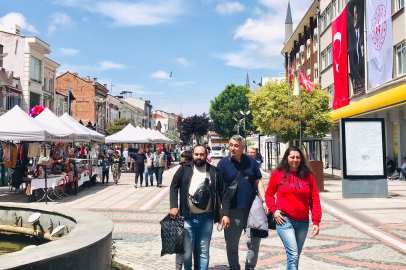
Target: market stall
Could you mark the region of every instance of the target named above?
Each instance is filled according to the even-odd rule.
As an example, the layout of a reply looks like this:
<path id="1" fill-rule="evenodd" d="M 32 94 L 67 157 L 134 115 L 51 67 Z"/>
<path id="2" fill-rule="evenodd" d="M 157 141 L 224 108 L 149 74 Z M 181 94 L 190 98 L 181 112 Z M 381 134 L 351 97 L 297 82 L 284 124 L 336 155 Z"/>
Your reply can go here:
<path id="1" fill-rule="evenodd" d="M 104 142 L 105 138 L 105 136 L 82 125 L 69 115 L 66 113 L 63 114 L 63 115 L 59 117 L 61 120 L 69 126 L 73 128 L 81 129 L 81 130 L 86 132 L 90 137 L 91 141 L 100 142 Z"/>
<path id="2" fill-rule="evenodd" d="M 154 143 L 154 142 L 153 138 L 148 136 L 147 133 L 140 128 L 138 127 L 136 128 L 130 124 L 128 124 L 125 128 L 118 132 L 112 135 L 105 138 L 105 142 L 108 143 L 137 143 L 141 144 L 148 143 Z"/>

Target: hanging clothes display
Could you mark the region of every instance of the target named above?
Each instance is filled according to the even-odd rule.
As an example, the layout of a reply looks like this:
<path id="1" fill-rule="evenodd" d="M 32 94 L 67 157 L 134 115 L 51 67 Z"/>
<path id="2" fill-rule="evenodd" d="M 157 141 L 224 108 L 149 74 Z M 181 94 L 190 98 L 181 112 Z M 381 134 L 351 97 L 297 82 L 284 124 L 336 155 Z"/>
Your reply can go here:
<path id="1" fill-rule="evenodd" d="M 14 168 L 16 167 L 17 159 L 17 147 L 12 145 L 11 144 L 8 148 L 9 156 L 9 160 L 5 161 L 7 160 L 4 161 L 4 166 L 7 167 Z"/>
<path id="2" fill-rule="evenodd" d="M 35 157 L 39 157 L 41 153 L 40 152 L 41 149 L 39 148 L 40 144 L 41 143 L 30 143 L 28 149 L 28 157 L 31 158 Z"/>

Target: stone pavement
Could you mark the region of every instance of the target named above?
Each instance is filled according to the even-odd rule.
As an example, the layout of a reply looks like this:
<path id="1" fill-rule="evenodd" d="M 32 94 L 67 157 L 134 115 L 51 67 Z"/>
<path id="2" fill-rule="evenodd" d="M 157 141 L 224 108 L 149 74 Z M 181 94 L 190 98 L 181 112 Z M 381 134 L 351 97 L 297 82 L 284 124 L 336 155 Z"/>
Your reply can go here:
<path id="1" fill-rule="evenodd" d="M 323 210 L 323 216 L 320 228 L 320 235 L 313 239 L 310 234 L 306 241 L 300 261 L 300 269 L 406 269 L 406 182 L 394 181 L 389 181 L 390 198 L 386 199 L 357 199 L 345 200 L 341 198 L 341 182 L 336 170 L 334 178 L 326 174 L 325 191 L 321 195 Z M 81 190 L 77 196 L 71 196 L 50 203 L 64 206 L 93 211 L 109 217 L 113 220 L 114 224 L 113 240 L 117 249 L 118 261 L 137 270 L 174 269 L 175 255 L 160 256 L 161 246 L 159 221 L 167 214 L 169 205 L 169 185 L 178 166 L 175 166 L 164 173 L 164 188 L 150 187 L 133 188 L 135 174 L 123 174 L 118 186 L 110 185 L 108 187 L 99 185 Z M 286 255 L 281 241 L 275 231 L 271 231 L 270 236 L 262 241 L 257 269 L 286 269 Z M 210 255 L 210 270 L 228 270 L 223 232 L 218 232 L 214 226 Z M 26 196 L 22 194 L 10 194 L 7 187 L 0 187 L 0 201 L 26 202 Z M 247 248 L 242 235 L 240 245 L 240 263 L 244 263 Z M 268 185 L 269 174 L 263 172 L 264 185 Z"/>

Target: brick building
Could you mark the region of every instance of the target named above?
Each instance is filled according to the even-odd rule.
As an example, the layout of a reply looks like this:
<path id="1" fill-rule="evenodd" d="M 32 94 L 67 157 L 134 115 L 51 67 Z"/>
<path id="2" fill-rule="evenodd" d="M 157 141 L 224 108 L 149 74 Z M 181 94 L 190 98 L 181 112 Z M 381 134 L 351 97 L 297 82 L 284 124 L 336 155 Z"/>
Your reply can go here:
<path id="1" fill-rule="evenodd" d="M 65 90 L 68 86 L 76 99 L 71 104 L 71 111 L 72 117 L 78 121 L 82 120 L 83 123 L 88 123 L 89 121 L 96 126 L 97 132 L 105 133 L 106 125 L 106 101 L 108 90 L 107 85 L 103 85 L 97 82 L 97 78 L 90 80 L 89 75 L 85 78 L 80 77 L 77 73 L 72 73 L 68 71 L 59 75 L 56 80 L 56 90 Z"/>

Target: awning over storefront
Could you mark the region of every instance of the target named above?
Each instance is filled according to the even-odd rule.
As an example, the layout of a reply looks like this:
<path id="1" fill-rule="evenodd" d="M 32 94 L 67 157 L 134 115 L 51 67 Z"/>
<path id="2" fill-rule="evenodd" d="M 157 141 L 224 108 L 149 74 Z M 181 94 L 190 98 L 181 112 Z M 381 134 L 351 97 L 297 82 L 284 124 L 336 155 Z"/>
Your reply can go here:
<path id="1" fill-rule="evenodd" d="M 351 118 L 358 117 L 373 113 L 404 105 L 406 104 L 406 85 L 402 85 L 392 89 L 362 100 L 339 109 L 331 112 L 330 114 L 334 122 L 335 122 L 342 118 L 351 117 Z"/>

